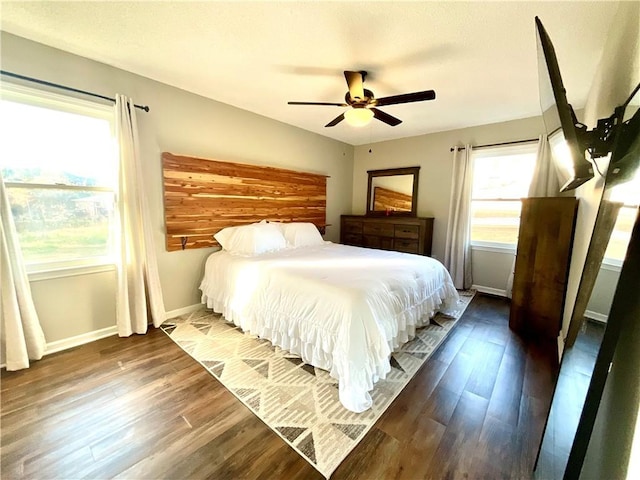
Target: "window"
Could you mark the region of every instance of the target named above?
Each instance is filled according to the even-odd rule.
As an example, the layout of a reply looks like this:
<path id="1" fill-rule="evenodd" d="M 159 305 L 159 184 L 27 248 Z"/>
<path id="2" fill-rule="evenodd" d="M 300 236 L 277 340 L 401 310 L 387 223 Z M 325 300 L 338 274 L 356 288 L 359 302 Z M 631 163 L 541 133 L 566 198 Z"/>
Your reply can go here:
<path id="1" fill-rule="evenodd" d="M 472 152 L 473 174 L 471 209 L 471 245 L 513 248 L 517 243 L 522 198 L 527 196 L 534 170 L 537 153 L 537 143 L 531 143 L 479 149 Z"/>
<path id="2" fill-rule="evenodd" d="M 640 171 L 637 171 L 633 179 L 625 183 L 612 187 L 610 193 L 607 193 L 609 200 L 616 202 L 621 202 L 623 205 L 620 210 L 605 253 L 605 262 L 611 264 L 621 266 L 625 257 L 632 230 L 636 219 L 640 202 Z"/>
<path id="3" fill-rule="evenodd" d="M 0 104 L 0 128 L 4 137 L 0 147 L 0 164 L 22 251 L 28 271 L 43 271 L 69 267 L 113 263 L 113 237 L 112 232 L 117 166 L 112 107 L 101 105 L 27 88 L 2 84 Z"/>

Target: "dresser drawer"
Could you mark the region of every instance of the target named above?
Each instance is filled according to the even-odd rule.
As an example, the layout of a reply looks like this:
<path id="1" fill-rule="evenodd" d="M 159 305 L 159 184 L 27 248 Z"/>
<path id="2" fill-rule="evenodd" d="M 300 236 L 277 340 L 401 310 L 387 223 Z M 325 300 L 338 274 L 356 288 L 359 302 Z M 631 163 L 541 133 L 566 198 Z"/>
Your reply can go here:
<path id="1" fill-rule="evenodd" d="M 389 223 L 379 223 L 369 222 L 364 224 L 363 231 L 364 235 L 377 235 L 381 236 L 394 237 L 394 225 Z"/>
<path id="2" fill-rule="evenodd" d="M 369 248 L 373 248 L 385 250 L 393 250 L 393 239 L 389 237 L 377 236 L 369 236 L 365 235 L 362 237 L 363 241 L 362 245 Z"/>
<path id="3" fill-rule="evenodd" d="M 344 234 L 343 238 L 342 243 L 349 245 L 358 246 L 362 246 L 363 244 L 363 239 L 362 235 L 358 234 L 349 233 L 345 234 Z"/>
<path id="4" fill-rule="evenodd" d="M 380 237 L 380 244 L 379 248 L 385 250 L 394 250 L 393 245 L 394 241 L 392 238 L 388 237 Z"/>
<path id="5" fill-rule="evenodd" d="M 381 237 L 377 236 L 366 236 L 366 235 L 362 237 L 362 246 L 370 248 L 374 248 L 378 249 L 381 248 Z"/>
<path id="6" fill-rule="evenodd" d="M 401 252 L 422 255 L 431 255 L 431 250 L 434 218 L 430 217 L 405 217 L 383 216 L 378 217 L 359 215 L 342 215 L 341 220 L 341 230 L 340 235 L 341 243 L 348 245 L 359 246 L 384 250 L 393 250 Z"/>
<path id="7" fill-rule="evenodd" d="M 395 238 L 410 239 L 418 240 L 420 235 L 420 229 L 419 225 L 394 225 L 394 234 Z"/>
<path id="8" fill-rule="evenodd" d="M 351 220 L 345 219 L 342 226 L 344 234 L 363 234 L 363 222 L 358 220 Z"/>
<path id="9" fill-rule="evenodd" d="M 419 240 L 404 239 L 396 238 L 393 243 L 393 249 L 400 252 L 419 254 Z"/>

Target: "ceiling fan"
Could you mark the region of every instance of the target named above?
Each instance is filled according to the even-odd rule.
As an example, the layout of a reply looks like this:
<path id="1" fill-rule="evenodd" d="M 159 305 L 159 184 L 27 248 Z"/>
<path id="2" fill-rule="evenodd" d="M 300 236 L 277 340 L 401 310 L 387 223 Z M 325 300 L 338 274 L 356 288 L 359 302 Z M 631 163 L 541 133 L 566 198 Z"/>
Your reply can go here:
<path id="1" fill-rule="evenodd" d="M 367 75 L 367 71 L 343 71 L 349 89 L 345 95 L 345 103 L 317 102 L 288 102 L 289 105 L 319 105 L 328 106 L 351 107 L 327 124 L 325 127 L 333 127 L 345 119 L 351 126 L 362 126 L 367 124 L 373 117 L 391 126 L 396 126 L 403 121 L 378 109 L 377 107 L 398 104 L 432 100 L 436 98 L 435 90 L 428 90 L 379 98 L 375 98 L 373 92 L 362 87 Z"/>

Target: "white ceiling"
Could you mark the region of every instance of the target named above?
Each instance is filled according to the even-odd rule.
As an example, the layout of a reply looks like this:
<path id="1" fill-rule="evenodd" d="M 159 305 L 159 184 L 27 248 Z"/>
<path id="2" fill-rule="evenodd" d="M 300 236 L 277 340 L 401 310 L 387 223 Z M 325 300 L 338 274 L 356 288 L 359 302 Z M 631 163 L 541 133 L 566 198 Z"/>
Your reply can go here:
<path id="1" fill-rule="evenodd" d="M 539 115 L 537 59 L 534 17 L 538 14 L 554 43 L 569 100 L 576 109 L 583 107 L 618 2 L 320 2 L 1 2 L 1 30 L 127 70 L 273 119 L 354 145 Z M 374 120 L 368 127 L 354 128 L 343 122 L 329 129 L 323 126 L 345 109 L 327 106 L 288 106 L 287 101 L 342 102 L 347 89 L 342 70 L 365 70 L 370 73 L 364 85 L 378 97 L 431 89 L 438 93 L 435 101 L 389 106 L 380 108 L 404 121 L 395 128 Z"/>

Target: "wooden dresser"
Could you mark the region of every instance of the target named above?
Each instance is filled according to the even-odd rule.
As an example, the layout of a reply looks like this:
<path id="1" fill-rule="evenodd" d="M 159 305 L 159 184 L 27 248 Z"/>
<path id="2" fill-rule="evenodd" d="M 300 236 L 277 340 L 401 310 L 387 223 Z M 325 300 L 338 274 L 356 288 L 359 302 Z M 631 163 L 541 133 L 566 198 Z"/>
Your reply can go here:
<path id="1" fill-rule="evenodd" d="M 361 215 L 341 215 L 340 241 L 342 244 L 410 253 L 430 256 L 431 254 L 434 218 L 404 217 L 369 217 Z"/>
<path id="2" fill-rule="evenodd" d="M 577 199 L 570 197 L 555 197 L 551 198 L 523 198 L 509 322 L 510 328 L 526 336 L 555 341 L 561 328 L 578 203 Z"/>

